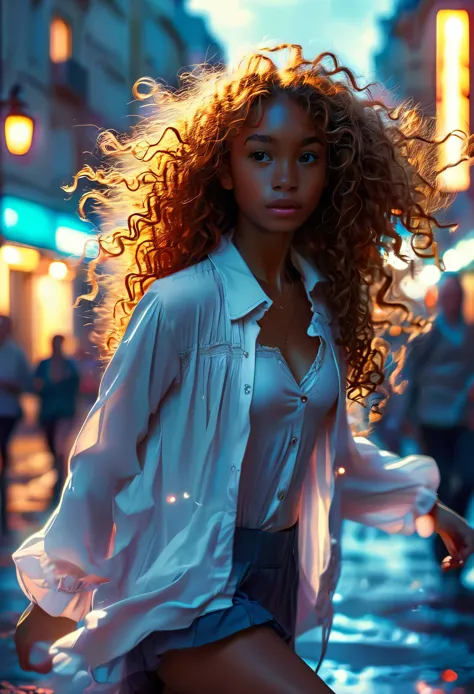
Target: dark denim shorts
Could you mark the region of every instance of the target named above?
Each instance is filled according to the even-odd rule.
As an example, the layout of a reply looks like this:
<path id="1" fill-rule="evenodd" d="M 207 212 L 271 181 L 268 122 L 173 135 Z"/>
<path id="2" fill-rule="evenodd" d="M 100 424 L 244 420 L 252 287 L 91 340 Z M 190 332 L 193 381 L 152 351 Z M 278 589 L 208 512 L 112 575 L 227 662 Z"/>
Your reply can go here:
<path id="1" fill-rule="evenodd" d="M 198 618 L 186 629 L 164 632 L 152 632 L 127 655 L 126 676 L 121 687 L 121 694 L 156 694 L 164 688 L 156 673 L 163 653 L 163 644 L 166 643 L 166 650 L 197 647 L 222 639 L 250 627 L 264 625 L 272 627 L 284 641 L 294 648 L 298 584 L 298 524 L 282 531 L 272 532 L 241 528 L 235 530 L 233 557 L 233 570 L 238 576 L 237 586 L 231 607 L 209 613 Z"/>

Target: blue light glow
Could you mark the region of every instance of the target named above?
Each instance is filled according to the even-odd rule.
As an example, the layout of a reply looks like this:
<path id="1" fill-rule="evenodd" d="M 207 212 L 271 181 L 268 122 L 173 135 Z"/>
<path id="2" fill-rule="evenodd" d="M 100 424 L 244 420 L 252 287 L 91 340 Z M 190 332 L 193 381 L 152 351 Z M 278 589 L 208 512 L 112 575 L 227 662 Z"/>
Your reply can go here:
<path id="1" fill-rule="evenodd" d="M 57 212 L 42 205 L 13 196 L 4 196 L 0 201 L 1 218 L 4 226 L 3 232 L 6 239 L 10 241 L 42 249 L 51 250 L 63 256 L 81 257 L 85 242 L 95 233 L 91 225 L 84 222 L 75 216 Z M 87 253 L 87 257 L 95 257 L 97 253 L 97 244 L 90 243 Z"/>

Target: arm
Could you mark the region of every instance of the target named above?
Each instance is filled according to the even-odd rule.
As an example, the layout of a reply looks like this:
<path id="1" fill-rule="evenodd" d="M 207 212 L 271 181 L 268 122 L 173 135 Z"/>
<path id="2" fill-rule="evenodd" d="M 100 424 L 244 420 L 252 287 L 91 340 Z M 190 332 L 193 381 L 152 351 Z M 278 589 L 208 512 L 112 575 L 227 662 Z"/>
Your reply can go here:
<path id="1" fill-rule="evenodd" d="M 349 446 L 350 455 L 347 462 L 346 471 L 341 480 L 342 513 L 345 518 L 384 530 L 390 533 L 400 532 L 404 534 L 412 534 L 415 530 L 415 523 L 418 518 L 430 512 L 436 503 L 436 494 L 439 484 L 439 471 L 434 460 L 424 455 L 413 455 L 403 458 L 382 450 L 366 439 L 359 437 L 352 439 L 351 432 Z"/>
<path id="2" fill-rule="evenodd" d="M 13 556 L 20 584 L 27 597 L 53 616 L 63 616 L 78 621 L 90 610 L 92 592 L 98 585 L 117 575 L 117 565 L 112 561 L 121 548 L 121 539 L 126 529 L 119 525 L 115 527 L 113 514 L 114 498 L 141 470 L 137 452 L 138 443 L 146 436 L 150 415 L 158 409 L 160 401 L 179 374 L 179 359 L 155 284 L 136 307 L 124 336 L 102 379 L 98 400 L 88 416 L 75 443 L 69 462 L 70 470 L 60 505 L 42 530 L 25 541 Z"/>

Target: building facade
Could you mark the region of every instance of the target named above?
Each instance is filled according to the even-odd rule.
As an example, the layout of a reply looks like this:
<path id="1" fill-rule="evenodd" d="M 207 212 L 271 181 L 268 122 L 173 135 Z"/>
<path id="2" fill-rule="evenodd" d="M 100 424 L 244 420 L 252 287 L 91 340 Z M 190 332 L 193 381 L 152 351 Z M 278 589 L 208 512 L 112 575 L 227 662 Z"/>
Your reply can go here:
<path id="1" fill-rule="evenodd" d="M 5 112 L 2 113 L 0 191 L 0 236 L 3 240 L 0 256 L 0 313 L 11 314 L 16 336 L 32 360 L 36 361 L 48 354 L 51 337 L 58 332 L 67 336 L 71 352 L 85 340 L 91 316 L 84 308 L 73 309 L 74 300 L 84 289 L 85 263 L 81 261 L 85 241 L 94 237 L 93 225 L 82 222 L 76 212 L 78 195 L 72 199 L 61 189 L 62 185 L 71 183 L 73 175 L 84 162 L 86 153 L 93 152 L 98 129 L 109 128 L 126 131 L 133 122 L 132 85 L 141 75 L 159 78 L 175 86 L 179 70 L 211 54 L 216 62 L 223 62 L 223 51 L 210 34 L 202 17 L 190 15 L 181 0 L 16 0 L 1 4 L 1 33 L 0 98 L 5 100 L 11 87 L 19 83 L 29 114 L 35 118 L 35 132 L 31 150 L 23 156 L 12 155 L 6 146 L 3 130 Z M 94 241 L 86 246 L 89 257 L 95 255 Z"/>
<path id="2" fill-rule="evenodd" d="M 395 5 L 393 16 L 379 22 L 383 37 L 381 51 L 374 57 L 377 76 L 387 90 L 386 94 L 395 101 L 408 98 L 418 104 L 427 116 L 436 116 L 438 124 L 436 135 L 440 139 L 456 128 L 472 133 L 474 126 L 474 106 L 472 97 L 474 81 L 474 0 L 398 0 Z M 472 271 L 474 264 L 474 172 L 467 162 L 445 174 L 439 184 L 456 194 L 455 202 L 440 219 L 458 224 L 456 233 L 438 229 L 437 238 L 440 254 L 447 270 L 462 273 L 469 299 L 468 306 L 469 318 L 474 320 L 474 278 Z M 434 163 L 438 168 L 458 160 L 461 155 L 459 141 L 452 139 L 440 151 L 440 159 Z M 436 281 L 440 274 L 427 270 L 427 277 Z"/>

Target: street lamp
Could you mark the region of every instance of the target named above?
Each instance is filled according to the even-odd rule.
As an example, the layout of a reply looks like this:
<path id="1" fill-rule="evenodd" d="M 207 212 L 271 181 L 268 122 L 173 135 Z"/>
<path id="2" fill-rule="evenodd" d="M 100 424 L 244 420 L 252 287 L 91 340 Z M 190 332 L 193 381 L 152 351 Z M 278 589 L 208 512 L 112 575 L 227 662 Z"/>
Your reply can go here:
<path id="1" fill-rule="evenodd" d="M 8 99 L 0 102 L 0 106 L 8 109 L 5 119 L 4 132 L 6 145 L 9 152 L 14 155 L 18 156 L 22 156 L 28 153 L 31 147 L 33 138 L 35 123 L 34 119 L 25 112 L 25 103 L 20 97 L 21 87 L 17 84 L 11 88 Z"/>

